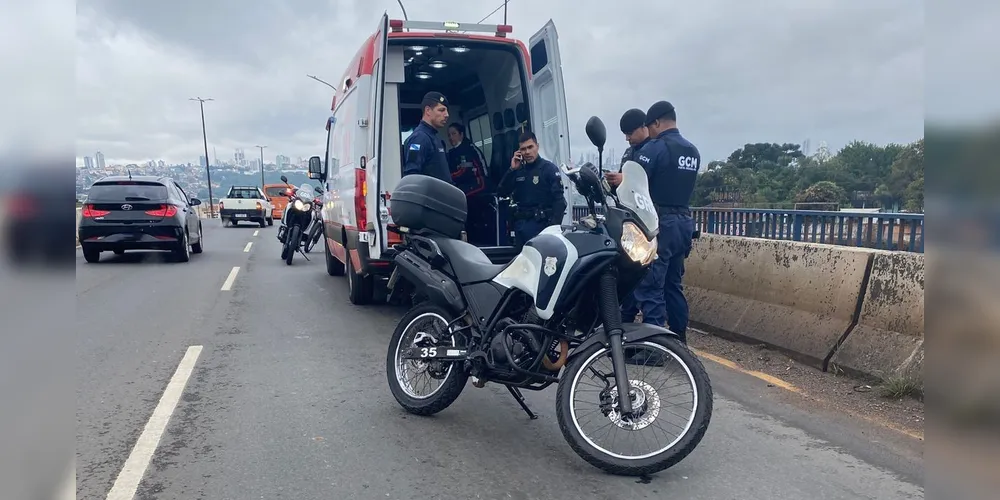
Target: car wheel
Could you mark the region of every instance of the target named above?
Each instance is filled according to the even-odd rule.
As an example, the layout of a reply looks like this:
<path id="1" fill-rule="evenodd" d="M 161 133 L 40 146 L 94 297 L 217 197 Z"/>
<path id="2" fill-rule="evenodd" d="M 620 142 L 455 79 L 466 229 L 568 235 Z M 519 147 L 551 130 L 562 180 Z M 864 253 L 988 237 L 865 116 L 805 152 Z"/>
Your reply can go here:
<path id="1" fill-rule="evenodd" d="M 178 262 L 188 262 L 190 259 L 190 249 L 188 237 L 186 230 L 182 235 L 182 239 L 179 244 L 179 245 L 174 251 L 174 255 Z"/>
<path id="2" fill-rule="evenodd" d="M 203 228 L 199 222 L 199 226 L 198 241 L 191 245 L 191 252 L 195 254 L 201 254 L 203 251 Z"/>
<path id="3" fill-rule="evenodd" d="M 273 226 L 274 222 L 273 217 L 268 217 L 267 220 L 267 225 L 269 226 Z"/>
<path id="4" fill-rule="evenodd" d="M 91 263 L 95 263 L 99 262 L 100 258 L 100 251 L 84 247 L 83 246 L 83 254 L 86 262 Z"/>

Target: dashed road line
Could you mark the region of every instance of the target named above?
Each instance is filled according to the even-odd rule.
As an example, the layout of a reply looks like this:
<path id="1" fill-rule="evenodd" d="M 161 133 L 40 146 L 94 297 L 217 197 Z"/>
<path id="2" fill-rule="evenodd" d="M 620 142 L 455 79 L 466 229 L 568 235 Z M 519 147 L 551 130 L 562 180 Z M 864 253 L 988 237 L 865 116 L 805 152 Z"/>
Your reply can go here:
<path id="1" fill-rule="evenodd" d="M 238 267 L 233 267 L 227 278 L 221 288 L 221 291 L 227 291 L 231 290 L 240 268 Z"/>
<path id="2" fill-rule="evenodd" d="M 162 435 L 192 373 L 196 362 L 203 348 L 200 344 L 188 348 L 153 412 L 107 496 L 106 500 L 132 500 L 157 447 Z"/>
<path id="3" fill-rule="evenodd" d="M 252 242 L 248 242 L 243 250 L 244 253 L 246 253 L 250 251 L 252 244 Z"/>
<path id="4" fill-rule="evenodd" d="M 253 234 L 254 237 L 258 236 L 259 232 L 259 228 L 258 230 L 255 230 L 255 232 Z"/>

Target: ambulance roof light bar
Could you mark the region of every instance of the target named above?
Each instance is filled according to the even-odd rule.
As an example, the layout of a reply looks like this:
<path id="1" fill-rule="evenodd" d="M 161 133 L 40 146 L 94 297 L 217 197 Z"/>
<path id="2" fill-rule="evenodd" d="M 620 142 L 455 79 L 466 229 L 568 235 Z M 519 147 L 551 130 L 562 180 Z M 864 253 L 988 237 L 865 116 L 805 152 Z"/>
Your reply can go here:
<path id="1" fill-rule="evenodd" d="M 405 29 L 427 31 L 464 32 L 476 32 L 493 33 L 498 37 L 505 37 L 507 33 L 512 33 L 512 25 L 472 24 L 460 23 L 452 21 L 437 22 L 399 20 L 390 20 L 389 24 L 392 32 L 401 32 Z"/>

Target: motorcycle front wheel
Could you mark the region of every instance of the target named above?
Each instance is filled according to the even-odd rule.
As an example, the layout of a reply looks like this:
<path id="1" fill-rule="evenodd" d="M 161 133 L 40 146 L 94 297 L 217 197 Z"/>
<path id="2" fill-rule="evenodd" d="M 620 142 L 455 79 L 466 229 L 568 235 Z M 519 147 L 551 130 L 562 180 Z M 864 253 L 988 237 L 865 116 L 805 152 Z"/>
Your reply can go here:
<path id="1" fill-rule="evenodd" d="M 295 224 L 288 232 L 286 243 L 287 250 L 283 256 L 287 265 L 291 265 L 296 251 L 300 242 L 301 230 L 299 226 Z"/>
<path id="2" fill-rule="evenodd" d="M 458 336 L 450 334 L 446 326 L 453 318 L 445 309 L 428 302 L 416 306 L 406 313 L 399 322 L 390 341 L 386 361 L 387 381 L 394 398 L 409 413 L 424 416 L 433 415 L 447 408 L 459 397 L 465 386 L 469 375 L 464 368 L 464 363 L 410 360 L 402 358 L 403 351 L 411 347 L 423 348 L 436 347 L 455 347 Z M 436 384 L 435 388 L 424 391 L 418 390 Z M 416 380 L 428 379 L 423 383 Z"/>
<path id="3" fill-rule="evenodd" d="M 700 360 L 679 340 L 664 335 L 624 344 L 633 410 L 632 415 L 621 416 L 610 348 L 597 344 L 578 354 L 567 366 L 557 389 L 557 419 L 564 437 L 575 452 L 588 463 L 611 474 L 629 476 L 642 476 L 656 473 L 673 466 L 688 456 L 699 444 L 710 423 L 713 406 L 713 396 L 710 380 Z M 661 438 L 655 437 L 658 433 L 667 435 Z"/>

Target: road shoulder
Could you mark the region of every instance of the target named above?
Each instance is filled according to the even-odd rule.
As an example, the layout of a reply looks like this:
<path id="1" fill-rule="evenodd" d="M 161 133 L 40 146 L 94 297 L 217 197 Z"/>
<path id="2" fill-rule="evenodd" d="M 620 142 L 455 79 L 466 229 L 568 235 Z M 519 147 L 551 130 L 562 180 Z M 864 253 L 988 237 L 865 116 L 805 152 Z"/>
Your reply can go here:
<path id="1" fill-rule="evenodd" d="M 761 346 L 744 344 L 720 338 L 704 332 L 689 329 L 688 343 L 701 357 L 721 395 L 734 400 L 756 411 L 774 416 L 838 447 L 848 449 L 870 463 L 893 471 L 909 481 L 923 484 L 924 427 L 924 403 L 911 398 L 894 400 L 883 397 L 879 387 L 869 387 L 866 382 L 817 370 Z"/>

